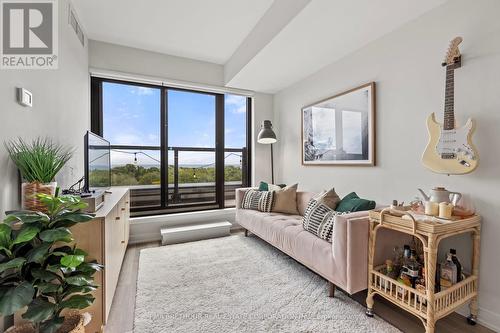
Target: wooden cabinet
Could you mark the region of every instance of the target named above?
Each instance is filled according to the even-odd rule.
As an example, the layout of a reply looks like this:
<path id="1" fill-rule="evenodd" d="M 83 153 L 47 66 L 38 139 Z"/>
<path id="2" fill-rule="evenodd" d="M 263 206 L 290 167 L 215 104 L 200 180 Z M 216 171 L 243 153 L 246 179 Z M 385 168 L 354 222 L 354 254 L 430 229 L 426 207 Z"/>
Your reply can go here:
<path id="1" fill-rule="evenodd" d="M 111 193 L 106 195 L 104 206 L 97 211 L 94 219 L 87 223 L 78 225 L 72 228 L 75 240 L 79 247 L 85 250 L 89 255 L 89 260 L 96 260 L 105 266 L 104 270 L 96 274 L 95 281 L 100 287 L 94 293 L 95 301 L 93 305 L 82 311 L 91 313 L 92 317 L 92 321 L 86 328 L 87 333 L 103 332 L 107 321 L 117 284 L 123 260 L 128 243 L 129 237 L 129 227 L 130 211 L 129 206 L 130 198 L 129 189 L 121 187 L 114 187 L 109 190 Z"/>

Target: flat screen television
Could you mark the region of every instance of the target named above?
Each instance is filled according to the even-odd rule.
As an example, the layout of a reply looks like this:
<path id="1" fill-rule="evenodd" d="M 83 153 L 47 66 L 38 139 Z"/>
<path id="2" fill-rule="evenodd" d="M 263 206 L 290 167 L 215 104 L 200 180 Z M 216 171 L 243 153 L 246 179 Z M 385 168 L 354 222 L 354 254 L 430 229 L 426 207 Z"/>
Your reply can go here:
<path id="1" fill-rule="evenodd" d="M 85 182 L 84 191 L 89 192 L 95 190 L 105 190 L 111 186 L 111 172 L 110 149 L 110 143 L 103 138 L 87 130 L 85 137 L 84 151 L 85 167 Z"/>

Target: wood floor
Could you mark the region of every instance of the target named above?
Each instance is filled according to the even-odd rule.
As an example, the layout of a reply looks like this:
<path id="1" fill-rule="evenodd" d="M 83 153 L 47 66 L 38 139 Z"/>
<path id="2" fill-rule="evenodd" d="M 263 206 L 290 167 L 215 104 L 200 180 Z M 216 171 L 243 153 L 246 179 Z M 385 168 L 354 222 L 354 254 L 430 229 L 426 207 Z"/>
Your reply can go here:
<path id="1" fill-rule="evenodd" d="M 135 245 L 130 245 L 127 250 L 121 271 L 118 284 L 111 309 L 108 323 L 106 327 L 106 333 L 133 333 L 136 286 L 139 258 L 140 249 L 160 246 L 159 242 L 148 243 Z M 390 303 L 379 298 L 375 297 L 375 314 L 407 333 L 421 333 L 425 332 L 419 319 L 397 308 Z M 495 332 L 480 325 L 472 326 L 468 325 L 465 318 L 457 313 L 453 313 L 437 322 L 436 333 L 488 333 Z M 352 296 L 353 299 L 364 305 L 364 301 L 366 296 L 366 292 L 361 292 Z M 325 297 L 329 296 L 325 288 Z"/>

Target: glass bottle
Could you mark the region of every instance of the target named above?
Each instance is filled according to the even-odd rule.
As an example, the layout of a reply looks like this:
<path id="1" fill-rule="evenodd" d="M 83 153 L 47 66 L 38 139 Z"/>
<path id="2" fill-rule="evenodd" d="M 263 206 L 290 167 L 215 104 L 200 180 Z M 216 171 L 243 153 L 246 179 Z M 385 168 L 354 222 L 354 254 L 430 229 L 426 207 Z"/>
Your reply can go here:
<path id="1" fill-rule="evenodd" d="M 420 275 L 420 265 L 417 260 L 416 255 L 416 251 L 412 249 L 410 257 L 407 262 L 405 272 L 408 276 L 410 279 L 412 287 L 415 288 L 416 283 Z"/>
<path id="2" fill-rule="evenodd" d="M 456 265 L 457 269 L 457 273 L 456 282 L 458 282 L 462 281 L 462 266 L 457 256 L 456 255 L 456 249 L 450 249 L 450 253 L 452 256 L 452 260 L 455 265 Z"/>
<path id="3" fill-rule="evenodd" d="M 457 267 L 453 262 L 451 253 L 449 253 L 448 252 L 446 261 L 441 264 L 441 268 L 440 281 L 441 289 L 450 287 L 457 282 Z"/>

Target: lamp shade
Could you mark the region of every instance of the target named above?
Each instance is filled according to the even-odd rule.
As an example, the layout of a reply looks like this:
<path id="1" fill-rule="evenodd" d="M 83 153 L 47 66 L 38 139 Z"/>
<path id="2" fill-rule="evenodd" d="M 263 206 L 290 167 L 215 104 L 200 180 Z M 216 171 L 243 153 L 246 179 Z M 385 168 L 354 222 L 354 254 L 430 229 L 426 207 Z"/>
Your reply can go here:
<path id="1" fill-rule="evenodd" d="M 277 142 L 277 140 L 275 132 L 273 131 L 272 124 L 270 120 L 264 120 L 262 126 L 261 124 L 261 129 L 258 135 L 257 142 L 263 144 L 271 144 Z"/>

